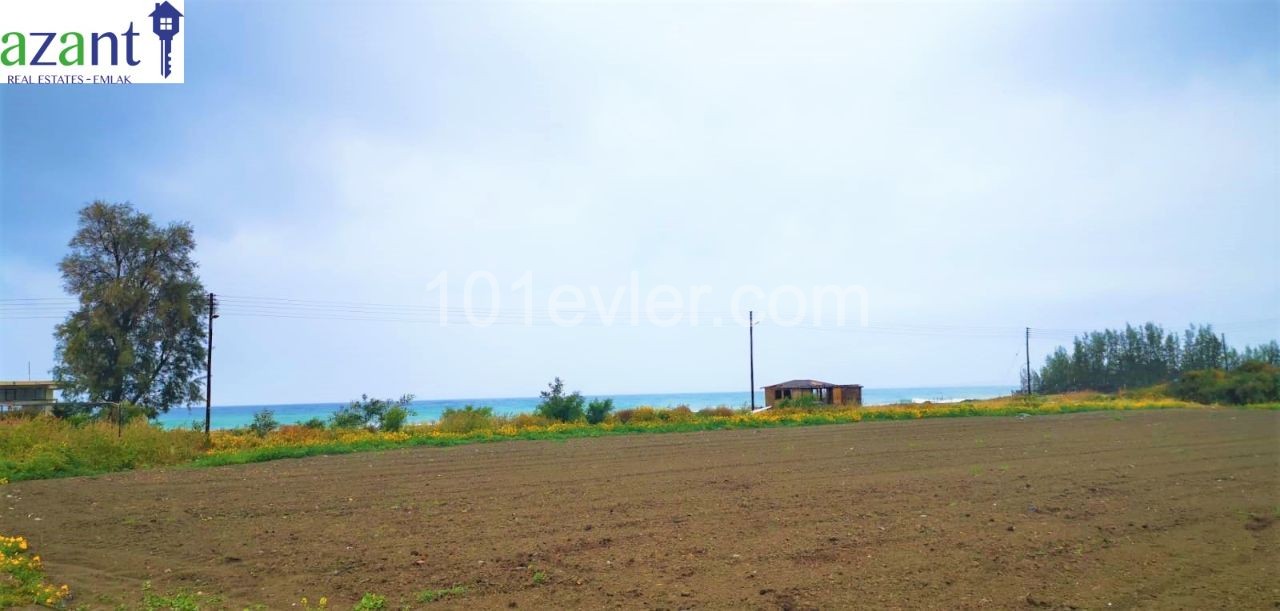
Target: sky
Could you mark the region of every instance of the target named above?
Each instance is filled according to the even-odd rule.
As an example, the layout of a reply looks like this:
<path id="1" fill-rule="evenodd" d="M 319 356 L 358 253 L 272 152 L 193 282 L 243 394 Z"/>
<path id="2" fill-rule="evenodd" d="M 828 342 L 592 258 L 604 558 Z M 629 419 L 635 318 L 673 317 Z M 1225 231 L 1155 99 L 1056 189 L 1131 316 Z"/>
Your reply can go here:
<path id="1" fill-rule="evenodd" d="M 1280 5 L 1274 2 L 845 3 L 841 2 L 268 2 L 191 0 L 185 8 L 186 84 L 146 86 L 0 86 L 0 300 L 64 297 L 57 268 L 82 206 L 97 199 L 130 203 L 159 221 L 193 224 L 202 281 L 226 301 L 216 326 L 214 401 L 219 404 L 297 403 L 413 393 L 422 398 L 530 396 L 556 375 L 588 394 L 747 390 L 748 330 L 729 315 L 750 308 L 766 318 L 753 330 L 756 386 L 799 377 L 883 387 L 1017 383 L 1028 325 L 1033 364 L 1077 332 L 1151 320 L 1178 331 L 1190 323 L 1212 323 L 1236 346 L 1280 337 Z M 687 303 L 693 287 L 706 287 L 699 324 L 629 324 L 630 294 L 621 303 L 623 324 L 604 324 L 590 296 L 594 286 L 606 305 L 635 275 L 643 292 L 669 284 Z M 0 316 L 0 380 L 47 376 L 54 359 L 53 319 Z M 814 316 L 814 288 L 857 286 L 844 325 Z M 581 326 L 552 325 L 549 301 L 559 286 L 587 294 Z M 483 316 L 497 295 L 501 324 L 474 327 L 458 316 L 472 276 L 471 292 Z M 534 325 L 516 324 L 528 297 Z M 735 304 L 730 297 L 744 286 L 761 287 Z M 454 320 L 438 324 L 442 296 Z"/>

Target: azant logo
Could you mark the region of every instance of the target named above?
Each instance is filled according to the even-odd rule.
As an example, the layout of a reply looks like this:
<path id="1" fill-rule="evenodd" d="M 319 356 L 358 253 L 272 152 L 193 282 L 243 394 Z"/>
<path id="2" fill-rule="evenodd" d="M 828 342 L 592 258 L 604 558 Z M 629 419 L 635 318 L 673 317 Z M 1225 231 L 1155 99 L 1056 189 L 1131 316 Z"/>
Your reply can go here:
<path id="1" fill-rule="evenodd" d="M 99 83 L 119 84 L 184 82 L 183 24 L 182 0 L 106 2 L 99 0 L 10 0 L 0 4 L 0 82 L 7 84 L 66 84 Z M 158 41 L 158 51 L 154 55 L 143 50 L 139 38 L 146 31 L 133 20 L 145 17 Z"/>

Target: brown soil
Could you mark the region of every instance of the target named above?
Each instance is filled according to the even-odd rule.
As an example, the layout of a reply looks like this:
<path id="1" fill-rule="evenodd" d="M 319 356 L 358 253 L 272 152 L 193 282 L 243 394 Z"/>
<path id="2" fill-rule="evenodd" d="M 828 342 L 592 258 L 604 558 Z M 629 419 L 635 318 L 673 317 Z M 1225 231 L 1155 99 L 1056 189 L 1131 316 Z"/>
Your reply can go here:
<path id="1" fill-rule="evenodd" d="M 329 596 L 331 609 L 347 608 L 366 591 L 387 595 L 391 608 L 418 607 L 416 592 L 462 584 L 467 591 L 431 607 L 536 608 L 599 607 L 694 608 L 1274 608 L 1280 602 L 1280 412 L 1207 410 L 1083 414 L 1024 418 L 975 418 L 495 444 L 324 457 L 202 470 L 174 469 L 8 485 L 0 512 L 0 533 L 28 535 L 55 580 L 72 584 L 76 603 L 94 607 L 138 601 L 144 579 L 161 592 L 186 588 L 219 594 L 227 605 L 287 608 L 301 597 Z"/>

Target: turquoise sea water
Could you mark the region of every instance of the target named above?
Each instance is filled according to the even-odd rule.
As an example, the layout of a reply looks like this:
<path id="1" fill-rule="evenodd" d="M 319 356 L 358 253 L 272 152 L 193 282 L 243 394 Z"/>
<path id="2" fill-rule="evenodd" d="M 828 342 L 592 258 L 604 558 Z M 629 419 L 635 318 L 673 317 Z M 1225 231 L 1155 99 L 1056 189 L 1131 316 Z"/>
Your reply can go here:
<path id="1" fill-rule="evenodd" d="M 265 409 L 272 410 L 277 421 L 283 424 L 299 423 L 312 418 L 327 419 L 342 402 L 299 404 L 216 406 L 212 409 L 211 427 L 218 429 L 236 428 L 249 425 L 255 412 Z M 973 386 L 967 387 L 863 388 L 864 404 L 868 405 L 989 398 L 1009 394 L 1013 388 L 1007 386 Z M 686 405 L 693 409 L 722 406 L 739 407 L 749 404 L 749 394 L 745 392 L 705 392 L 697 393 L 611 395 L 616 409 L 642 406 L 671 407 Z M 411 407 L 415 413 L 411 420 L 415 422 L 436 421 L 446 408 L 471 405 L 492 407 L 495 413 L 507 415 L 532 412 L 540 400 L 536 397 L 517 398 L 482 398 L 414 401 Z M 194 420 L 203 423 L 204 407 L 174 409 L 158 418 L 159 423 L 169 428 L 188 427 Z M 757 406 L 764 406 L 763 394 L 757 393 Z"/>

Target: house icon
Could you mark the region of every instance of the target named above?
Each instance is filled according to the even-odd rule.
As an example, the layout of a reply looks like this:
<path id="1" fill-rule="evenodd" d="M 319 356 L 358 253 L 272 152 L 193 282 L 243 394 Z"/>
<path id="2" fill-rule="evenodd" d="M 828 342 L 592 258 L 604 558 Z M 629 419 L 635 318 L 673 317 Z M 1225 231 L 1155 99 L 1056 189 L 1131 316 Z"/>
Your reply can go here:
<path id="1" fill-rule="evenodd" d="M 155 4 L 155 9 L 148 16 L 152 18 L 153 26 L 153 32 L 161 39 L 161 74 L 167 78 L 171 72 L 171 66 L 170 55 L 173 37 L 179 32 L 182 15 L 168 0 Z"/>

